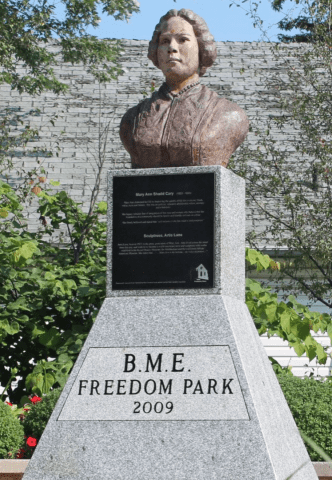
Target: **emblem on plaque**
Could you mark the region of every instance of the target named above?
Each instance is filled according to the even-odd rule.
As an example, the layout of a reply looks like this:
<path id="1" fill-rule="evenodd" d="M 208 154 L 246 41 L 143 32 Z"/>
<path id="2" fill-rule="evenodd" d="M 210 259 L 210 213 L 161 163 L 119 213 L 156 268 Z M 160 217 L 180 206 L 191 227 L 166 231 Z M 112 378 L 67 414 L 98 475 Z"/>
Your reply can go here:
<path id="1" fill-rule="evenodd" d="M 196 278 L 195 282 L 204 282 L 208 280 L 209 278 L 207 269 L 205 268 L 203 264 L 201 264 L 196 268 L 197 274 L 197 280 Z"/>

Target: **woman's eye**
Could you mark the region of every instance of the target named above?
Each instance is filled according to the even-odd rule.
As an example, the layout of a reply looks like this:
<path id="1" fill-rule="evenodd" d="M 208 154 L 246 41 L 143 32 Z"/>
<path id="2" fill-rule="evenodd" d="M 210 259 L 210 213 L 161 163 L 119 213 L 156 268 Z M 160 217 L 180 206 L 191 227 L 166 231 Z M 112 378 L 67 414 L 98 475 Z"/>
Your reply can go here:
<path id="1" fill-rule="evenodd" d="M 160 43 L 161 44 L 165 44 L 169 43 L 169 40 L 165 38 L 166 39 L 162 39 Z"/>
<path id="2" fill-rule="evenodd" d="M 184 37 L 179 40 L 183 43 L 187 41 L 189 39 L 185 37 Z"/>

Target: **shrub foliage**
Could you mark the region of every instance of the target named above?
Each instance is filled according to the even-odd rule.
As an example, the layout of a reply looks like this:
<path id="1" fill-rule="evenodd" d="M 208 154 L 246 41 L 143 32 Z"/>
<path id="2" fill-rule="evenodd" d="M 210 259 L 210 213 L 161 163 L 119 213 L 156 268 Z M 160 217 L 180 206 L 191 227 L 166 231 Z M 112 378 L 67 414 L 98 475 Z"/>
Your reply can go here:
<path id="1" fill-rule="evenodd" d="M 43 432 L 63 389 L 59 388 L 52 391 L 48 394 L 44 396 L 40 402 L 33 404 L 29 412 L 26 416 L 23 423 L 25 435 L 28 437 L 31 436 L 39 440 Z"/>
<path id="2" fill-rule="evenodd" d="M 331 457 L 332 455 L 332 412 L 331 408 L 332 388 L 332 383 L 328 381 L 321 381 L 307 377 L 303 379 L 293 376 L 292 375 L 278 375 L 279 382 L 292 414 L 299 430 L 303 432 L 318 445 Z M 312 461 L 322 461 L 318 453 L 312 449 L 310 445 L 306 444 L 308 452 Z"/>
<path id="3" fill-rule="evenodd" d="M 24 441 L 24 434 L 23 427 L 20 422 L 18 418 L 13 414 L 10 407 L 1 401 L 0 402 L 0 459 L 14 458 L 16 454 L 21 447 Z"/>

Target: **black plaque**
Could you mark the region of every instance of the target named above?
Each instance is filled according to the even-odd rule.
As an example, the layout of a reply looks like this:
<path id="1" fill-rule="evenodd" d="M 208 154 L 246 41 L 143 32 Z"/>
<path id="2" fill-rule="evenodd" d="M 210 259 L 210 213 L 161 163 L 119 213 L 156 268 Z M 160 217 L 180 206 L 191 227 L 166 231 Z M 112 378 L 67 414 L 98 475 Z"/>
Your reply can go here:
<path id="1" fill-rule="evenodd" d="M 112 261 L 112 290 L 169 289 L 191 289 L 212 288 L 214 284 L 214 173 L 113 177 L 113 228 Z"/>

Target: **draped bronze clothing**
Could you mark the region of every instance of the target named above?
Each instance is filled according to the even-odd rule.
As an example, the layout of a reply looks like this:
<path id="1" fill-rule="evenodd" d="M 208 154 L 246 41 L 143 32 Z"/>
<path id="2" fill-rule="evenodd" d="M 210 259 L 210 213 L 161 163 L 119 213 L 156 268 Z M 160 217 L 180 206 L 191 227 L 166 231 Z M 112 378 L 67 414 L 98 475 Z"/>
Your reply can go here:
<path id="1" fill-rule="evenodd" d="M 227 166 L 230 156 L 244 140 L 249 130 L 249 123 L 246 114 L 238 105 L 218 96 L 217 94 L 201 84 L 185 89 L 177 95 L 171 95 L 165 82 L 157 92 L 126 112 L 122 119 L 120 127 L 120 137 L 126 149 L 130 154 L 133 168 L 148 168 L 205 165 L 220 165 Z"/>

